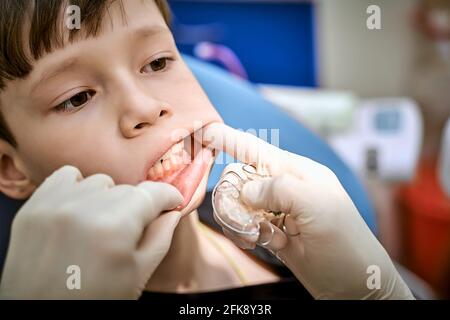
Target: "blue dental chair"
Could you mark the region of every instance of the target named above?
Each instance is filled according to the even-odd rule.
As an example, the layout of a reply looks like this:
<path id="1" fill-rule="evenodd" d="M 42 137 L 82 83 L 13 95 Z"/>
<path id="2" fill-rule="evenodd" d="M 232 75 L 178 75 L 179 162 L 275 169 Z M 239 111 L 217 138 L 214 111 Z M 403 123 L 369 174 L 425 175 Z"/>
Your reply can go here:
<path id="1" fill-rule="evenodd" d="M 246 130 L 250 128 L 261 129 L 279 129 L 279 146 L 283 149 L 312 159 L 327 166 L 333 170 L 352 199 L 366 223 L 374 234 L 377 230 L 374 210 L 362 185 L 355 175 L 332 150 L 326 143 L 304 126 L 295 120 L 263 98 L 255 88 L 248 82 L 236 78 L 220 68 L 185 55 L 184 59 L 191 69 L 214 105 L 226 123 L 235 128 Z M 225 166 L 216 164 L 213 169 L 208 184 L 208 190 L 212 190 Z"/>
<path id="2" fill-rule="evenodd" d="M 365 221 L 372 231 L 376 234 L 376 224 L 373 207 L 369 200 L 366 192 L 358 179 L 331 149 L 328 145 L 312 132 L 264 99 L 250 83 L 238 79 L 218 67 L 200 61 L 188 56 L 184 56 L 185 61 L 190 67 L 209 97 L 213 104 L 221 115 L 226 123 L 233 127 L 245 130 L 252 128 L 274 129 L 279 129 L 279 142 L 281 148 L 308 157 L 329 167 L 333 170 L 352 199 Z M 8 245 L 11 224 L 15 214 L 23 203 L 11 200 L 0 194 L 0 272 L 2 269 Z M 218 180 L 225 165 L 215 165 L 211 174 L 208 184 L 208 189 L 212 190 L 213 186 Z"/>

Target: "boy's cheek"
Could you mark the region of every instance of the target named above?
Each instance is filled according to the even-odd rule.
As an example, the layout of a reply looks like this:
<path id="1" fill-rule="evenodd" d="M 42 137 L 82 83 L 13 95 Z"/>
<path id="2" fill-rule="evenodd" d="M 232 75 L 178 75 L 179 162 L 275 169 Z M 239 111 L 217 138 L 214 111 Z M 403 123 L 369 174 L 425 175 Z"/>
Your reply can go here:
<path id="1" fill-rule="evenodd" d="M 113 134 L 101 134 L 101 132 L 107 132 L 111 130 L 111 125 L 107 125 L 101 130 L 94 132 L 90 130 L 78 130 L 76 134 L 72 134 L 74 130 L 54 130 L 42 130 L 42 125 L 29 129 L 27 134 L 23 135 L 19 143 L 26 151 L 22 155 L 32 181 L 37 185 L 41 184 L 45 179 L 55 171 L 65 165 L 72 165 L 78 168 L 85 177 L 97 173 L 104 173 L 110 175 L 116 183 L 136 184 L 140 182 L 140 170 L 146 166 L 145 160 L 149 158 L 149 151 L 145 149 L 142 142 L 129 141 L 127 145 L 122 145 L 112 140 Z M 192 75 L 191 81 L 184 84 L 184 90 L 177 92 L 185 92 L 184 96 L 173 98 L 174 100 L 170 102 L 177 116 L 172 118 L 176 125 L 182 127 L 197 125 L 199 121 L 204 125 L 210 122 L 224 122 L 221 118 L 198 83 Z M 149 146 L 157 141 L 150 141 Z M 53 132 L 60 132 L 56 136 Z M 135 155 L 136 160 L 130 156 Z"/>
<path id="2" fill-rule="evenodd" d="M 95 171 L 100 172 L 105 169 L 103 164 L 107 163 L 106 158 L 99 153 L 94 154 L 86 149 L 86 145 L 82 148 L 76 144 L 65 144 L 64 148 L 55 143 L 53 149 L 51 144 L 42 143 L 40 148 L 34 149 L 30 149 L 24 158 L 28 173 L 34 184 L 39 185 L 49 176 L 57 170 L 66 165 L 71 165 L 76 167 L 82 172 L 83 176 L 89 176 L 91 172 Z"/>

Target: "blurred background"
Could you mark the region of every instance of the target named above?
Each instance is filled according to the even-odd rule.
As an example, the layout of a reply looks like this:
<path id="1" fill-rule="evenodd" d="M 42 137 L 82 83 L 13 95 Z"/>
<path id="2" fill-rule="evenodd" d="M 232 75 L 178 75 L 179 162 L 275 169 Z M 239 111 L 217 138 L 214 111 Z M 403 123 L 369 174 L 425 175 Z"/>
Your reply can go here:
<path id="1" fill-rule="evenodd" d="M 169 0 L 174 15 L 173 30 L 178 46 L 182 52 L 218 66 L 238 79 L 243 79 L 253 84 L 264 98 L 327 141 L 334 150 L 362 181 L 375 208 L 378 228 L 378 237 L 389 253 L 415 282 L 425 297 L 450 298 L 450 22 L 450 0 L 303 0 L 241 0 L 224 1 L 202 0 Z M 374 22 L 379 14 L 379 30 Z"/>

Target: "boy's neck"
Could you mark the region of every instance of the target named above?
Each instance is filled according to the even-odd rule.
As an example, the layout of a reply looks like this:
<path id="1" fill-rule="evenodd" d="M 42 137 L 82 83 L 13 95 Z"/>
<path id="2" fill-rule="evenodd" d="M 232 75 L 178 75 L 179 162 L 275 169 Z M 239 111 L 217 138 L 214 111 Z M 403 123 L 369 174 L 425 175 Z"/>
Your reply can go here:
<path id="1" fill-rule="evenodd" d="M 171 246 L 169 252 L 155 271 L 149 282 L 147 283 L 146 290 L 153 291 L 177 292 L 181 290 L 185 287 L 186 289 L 192 286 L 191 281 L 195 278 L 196 270 L 200 261 L 200 251 L 199 234 L 197 224 L 199 223 L 197 211 L 196 210 L 188 215 L 181 219 L 174 233 Z"/>
<path id="2" fill-rule="evenodd" d="M 199 225 L 200 224 L 197 211 L 193 211 L 181 220 L 175 231 L 171 247 L 168 253 L 162 262 L 158 267 L 147 284 L 146 290 L 157 292 L 185 293 L 194 292 L 208 291 L 225 287 L 233 287 L 241 285 L 234 272 L 224 260 L 201 231 Z"/>

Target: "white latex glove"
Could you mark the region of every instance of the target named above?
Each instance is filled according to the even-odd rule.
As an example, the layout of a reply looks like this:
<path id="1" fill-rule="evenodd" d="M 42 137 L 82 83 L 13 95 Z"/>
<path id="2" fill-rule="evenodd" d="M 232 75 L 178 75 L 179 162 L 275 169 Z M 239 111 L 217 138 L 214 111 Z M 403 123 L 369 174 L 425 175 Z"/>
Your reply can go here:
<path id="1" fill-rule="evenodd" d="M 261 140 L 250 134 L 235 130 L 223 124 L 211 124 L 203 133 L 204 144 L 227 153 L 244 163 L 256 165 L 259 169 L 265 170 L 273 177 L 247 182 L 241 192 L 241 200 L 252 207 L 275 211 L 280 211 L 290 215 L 285 220 L 286 233 L 276 227 L 273 239 L 266 247 L 278 256 L 316 299 L 413 299 L 412 294 L 396 270 L 389 256 L 364 222 L 355 206 L 335 175 L 330 169 L 309 159 L 280 149 Z M 227 232 L 228 236 L 239 246 L 250 247 L 253 240 Z M 375 268 L 380 271 L 380 289 L 370 289 L 373 278 L 369 278 Z M 267 237 L 268 228 L 263 228 L 260 237 Z"/>
<path id="2" fill-rule="evenodd" d="M 180 218 L 180 213 L 175 211 L 159 215 L 162 211 L 174 208 L 182 203 L 182 197 L 176 188 L 168 184 L 152 182 L 145 182 L 136 187 L 128 185 L 115 186 L 113 180 L 108 176 L 99 174 L 83 179 L 77 168 L 67 166 L 57 171 L 46 180 L 20 210 L 13 221 L 9 248 L 0 286 L 0 297 L 8 299 L 48 299 L 99 298 L 103 299 L 130 298 L 139 298 L 148 280 L 168 251 L 174 230 Z M 74 273 L 65 273 L 70 265 L 80 266 L 81 289 L 69 290 L 65 282 Z"/>

